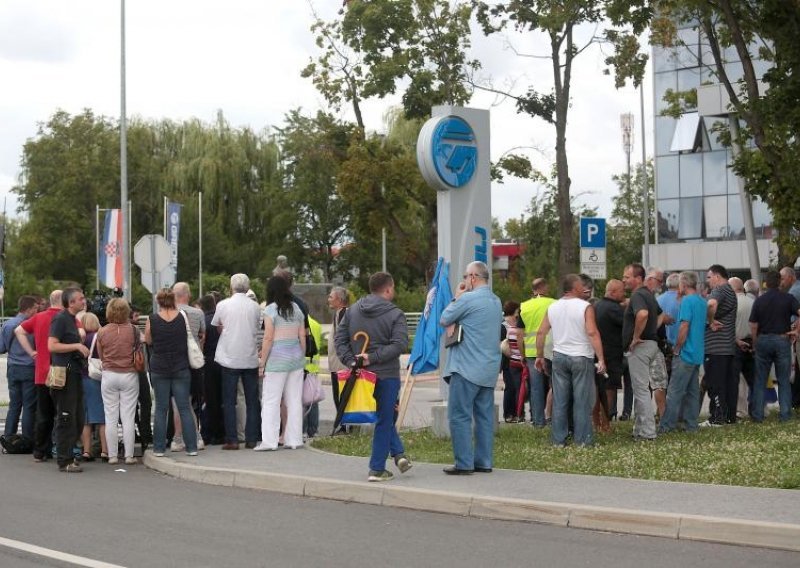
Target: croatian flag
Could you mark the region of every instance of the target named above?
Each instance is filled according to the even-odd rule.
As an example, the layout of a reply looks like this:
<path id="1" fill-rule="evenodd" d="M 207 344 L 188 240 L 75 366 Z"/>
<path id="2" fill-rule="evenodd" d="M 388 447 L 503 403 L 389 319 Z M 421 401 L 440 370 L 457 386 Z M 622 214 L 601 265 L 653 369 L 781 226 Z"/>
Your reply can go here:
<path id="1" fill-rule="evenodd" d="M 99 257 L 99 265 L 98 270 L 101 283 L 110 288 L 123 288 L 122 241 L 122 218 L 120 209 L 111 209 L 106 212 L 105 224 Z"/>

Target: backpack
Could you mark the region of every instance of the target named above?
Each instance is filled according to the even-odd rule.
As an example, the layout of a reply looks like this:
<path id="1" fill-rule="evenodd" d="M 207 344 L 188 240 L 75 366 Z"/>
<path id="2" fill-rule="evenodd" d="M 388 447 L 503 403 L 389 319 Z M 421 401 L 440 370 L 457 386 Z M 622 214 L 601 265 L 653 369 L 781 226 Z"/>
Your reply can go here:
<path id="1" fill-rule="evenodd" d="M 29 454 L 33 453 L 33 443 L 31 439 L 26 436 L 19 434 L 13 434 L 6 436 L 0 436 L 0 446 L 2 444 L 3 452 L 9 454 Z"/>

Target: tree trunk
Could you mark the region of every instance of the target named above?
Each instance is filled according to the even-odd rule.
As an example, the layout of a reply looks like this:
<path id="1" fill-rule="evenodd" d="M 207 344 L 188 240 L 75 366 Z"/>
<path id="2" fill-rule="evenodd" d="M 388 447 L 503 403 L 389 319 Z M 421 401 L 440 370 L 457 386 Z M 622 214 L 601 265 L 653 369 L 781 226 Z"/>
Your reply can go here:
<path id="1" fill-rule="evenodd" d="M 564 35 L 551 34 L 552 61 L 554 76 L 556 103 L 555 123 L 556 131 L 556 160 L 557 188 L 556 203 L 559 220 L 559 234 L 560 240 L 558 270 L 559 279 L 565 275 L 576 271 L 574 220 L 571 208 L 570 190 L 571 184 L 566 147 L 566 133 L 569 104 L 572 60 L 574 56 L 572 38 L 572 25 L 567 22 Z M 561 58 L 561 46 L 566 41 L 563 69 L 562 71 Z"/>

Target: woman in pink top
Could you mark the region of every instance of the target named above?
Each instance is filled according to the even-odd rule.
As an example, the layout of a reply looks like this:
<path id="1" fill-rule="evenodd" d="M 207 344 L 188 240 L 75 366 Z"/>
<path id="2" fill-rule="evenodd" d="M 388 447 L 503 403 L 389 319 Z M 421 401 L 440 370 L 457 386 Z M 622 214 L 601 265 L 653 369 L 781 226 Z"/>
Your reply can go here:
<path id="1" fill-rule="evenodd" d="M 97 340 L 98 349 L 103 365 L 101 388 L 107 425 L 106 436 L 110 464 L 118 464 L 118 432 L 116 426 L 121 418 L 126 465 L 131 465 L 137 463 L 134 453 L 135 433 L 135 415 L 139 391 L 139 380 L 134 365 L 134 353 L 139 347 L 139 331 L 129 320 L 130 308 L 126 300 L 114 297 L 108 304 L 106 313 L 108 322 L 98 333 Z"/>

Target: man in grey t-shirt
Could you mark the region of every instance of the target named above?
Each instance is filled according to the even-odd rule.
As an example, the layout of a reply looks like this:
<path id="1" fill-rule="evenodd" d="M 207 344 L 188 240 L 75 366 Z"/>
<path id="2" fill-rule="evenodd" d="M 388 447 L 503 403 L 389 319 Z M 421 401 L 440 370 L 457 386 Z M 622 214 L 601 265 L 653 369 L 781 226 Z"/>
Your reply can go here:
<path id="1" fill-rule="evenodd" d="M 201 310 L 190 305 L 191 299 L 191 293 L 189 285 L 185 282 L 178 282 L 173 285 L 172 290 L 175 295 L 176 307 L 186 314 L 191 332 L 201 349 L 205 338 L 205 316 Z M 191 385 L 190 390 L 192 405 L 195 416 L 195 425 L 199 424 L 199 417 L 203 402 L 204 384 L 204 369 L 191 369 Z M 180 421 L 174 421 L 175 433 L 171 446 L 171 451 L 180 451 L 184 450 Z M 202 437 L 198 433 L 198 449 L 204 449 L 205 445 Z"/>

